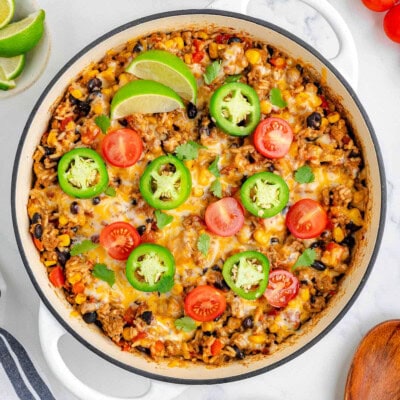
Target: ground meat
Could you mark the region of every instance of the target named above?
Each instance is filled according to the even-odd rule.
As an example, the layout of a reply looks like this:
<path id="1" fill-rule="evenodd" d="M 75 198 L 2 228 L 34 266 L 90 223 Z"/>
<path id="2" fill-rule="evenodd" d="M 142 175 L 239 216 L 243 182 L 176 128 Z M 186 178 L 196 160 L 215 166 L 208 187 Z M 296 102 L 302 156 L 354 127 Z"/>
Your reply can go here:
<path id="1" fill-rule="evenodd" d="M 120 340 L 125 322 L 123 318 L 124 308 L 120 305 L 111 305 L 107 303 L 101 306 L 97 311 L 98 319 L 102 323 L 102 328 L 113 341 L 117 342 Z"/>

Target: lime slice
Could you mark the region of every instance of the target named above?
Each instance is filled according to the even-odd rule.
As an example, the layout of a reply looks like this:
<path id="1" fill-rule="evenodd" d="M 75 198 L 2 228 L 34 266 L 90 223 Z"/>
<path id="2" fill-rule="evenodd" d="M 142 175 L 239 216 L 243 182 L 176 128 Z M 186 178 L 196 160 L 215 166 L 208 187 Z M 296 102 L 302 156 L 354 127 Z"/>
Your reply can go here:
<path id="1" fill-rule="evenodd" d="M 145 114 L 152 113 L 170 112 L 178 108 L 184 108 L 184 103 L 177 93 L 170 88 L 158 82 L 147 80 L 136 80 L 128 83 L 120 88 L 115 94 L 111 103 L 111 119 L 118 119 L 136 113 L 141 113 Z"/>
<path id="2" fill-rule="evenodd" d="M 7 25 L 10 22 L 14 15 L 14 0 L 0 0 L 0 29 Z"/>
<path id="3" fill-rule="evenodd" d="M 22 72 L 25 65 L 25 60 L 26 58 L 24 54 L 17 56 L 8 58 L 4 57 L 0 57 L 0 70 L 2 70 L 6 79 L 9 80 L 17 78 Z"/>
<path id="4" fill-rule="evenodd" d="M 0 30 L 0 57 L 11 57 L 25 53 L 33 48 L 38 43 L 42 36 L 44 31 L 44 26 L 45 12 L 41 10 L 31 14 L 24 19 L 8 25 L 4 28 Z"/>
<path id="5" fill-rule="evenodd" d="M 5 77 L 4 73 L 0 68 L 0 90 L 7 90 L 12 89 L 16 86 L 15 81 L 11 80 L 9 80 Z"/>
<path id="6" fill-rule="evenodd" d="M 128 66 L 126 70 L 140 78 L 153 80 L 170 87 L 184 99 L 196 104 L 197 90 L 196 80 L 189 68 L 180 58 L 166 51 L 160 50 L 149 50 L 136 57 Z"/>

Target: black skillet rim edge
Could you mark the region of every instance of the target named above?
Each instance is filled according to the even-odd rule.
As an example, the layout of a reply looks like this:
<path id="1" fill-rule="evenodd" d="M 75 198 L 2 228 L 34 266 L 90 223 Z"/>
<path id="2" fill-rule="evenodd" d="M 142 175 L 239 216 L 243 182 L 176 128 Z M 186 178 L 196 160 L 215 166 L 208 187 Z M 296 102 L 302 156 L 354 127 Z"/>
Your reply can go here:
<path id="1" fill-rule="evenodd" d="M 385 223 L 387 195 L 385 174 L 383 160 L 375 132 L 365 110 L 359 100 L 355 92 L 338 70 L 316 50 L 301 39 L 289 32 L 271 23 L 256 18 L 233 12 L 207 9 L 187 9 L 154 14 L 131 21 L 116 28 L 101 36 L 86 46 L 67 62 L 57 73 L 47 86 L 39 98 L 28 118 L 19 142 L 13 168 L 11 202 L 13 226 L 19 251 L 26 270 L 41 300 L 64 329 L 82 344 L 104 359 L 121 368 L 145 377 L 169 383 L 198 385 L 227 383 L 245 379 L 259 375 L 278 367 L 292 360 L 310 348 L 319 341 L 340 321 L 356 300 L 367 280 L 374 264 L 381 244 Z M 102 352 L 90 344 L 73 330 L 59 315 L 49 302 L 36 281 L 24 251 L 18 229 L 16 213 L 16 183 L 18 167 L 24 142 L 33 119 L 42 101 L 59 78 L 74 62 L 95 46 L 104 40 L 122 31 L 137 25 L 158 19 L 175 16 L 201 14 L 218 15 L 242 19 L 272 29 L 294 41 L 311 53 L 330 69 L 344 86 L 355 102 L 362 115 L 367 126 L 374 145 L 380 170 L 381 188 L 381 204 L 380 221 L 375 245 L 365 273 L 359 285 L 351 298 L 334 320 L 317 336 L 300 349 L 274 364 L 249 372 L 229 377 L 210 379 L 188 379 L 174 378 L 147 372 L 125 364 Z"/>

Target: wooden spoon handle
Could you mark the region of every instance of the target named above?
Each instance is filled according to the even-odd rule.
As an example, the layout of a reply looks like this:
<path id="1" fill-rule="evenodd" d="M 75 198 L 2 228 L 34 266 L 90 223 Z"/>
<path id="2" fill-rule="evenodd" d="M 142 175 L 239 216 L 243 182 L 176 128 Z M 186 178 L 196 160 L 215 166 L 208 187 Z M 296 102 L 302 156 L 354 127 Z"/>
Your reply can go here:
<path id="1" fill-rule="evenodd" d="M 345 395 L 344 400 L 400 400 L 400 320 L 390 320 L 378 325 L 368 332 L 361 342 L 354 356 L 349 372 L 346 384 Z"/>

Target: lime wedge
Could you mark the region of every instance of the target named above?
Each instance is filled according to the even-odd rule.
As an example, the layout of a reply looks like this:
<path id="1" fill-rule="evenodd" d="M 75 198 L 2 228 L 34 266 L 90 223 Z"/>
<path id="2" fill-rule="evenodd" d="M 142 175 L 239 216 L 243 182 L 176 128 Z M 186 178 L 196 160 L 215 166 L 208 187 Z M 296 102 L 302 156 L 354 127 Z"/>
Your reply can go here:
<path id="1" fill-rule="evenodd" d="M 14 15 L 14 0 L 0 0 L 0 29 L 7 25 L 10 22 Z"/>
<path id="2" fill-rule="evenodd" d="M 2 70 L 6 79 L 9 80 L 17 78 L 22 72 L 25 65 L 25 60 L 26 58 L 24 54 L 17 56 L 8 58 L 4 57 L 0 57 L 0 70 Z"/>
<path id="3" fill-rule="evenodd" d="M 44 31 L 44 26 L 45 12 L 41 10 L 31 14 L 24 19 L 8 25 L 4 28 L 0 30 L 0 57 L 11 57 L 25 53 L 33 48 L 38 43 L 42 36 Z"/>
<path id="4" fill-rule="evenodd" d="M 149 50 L 136 57 L 127 67 L 126 71 L 131 73 L 142 79 L 147 79 L 156 81 L 170 87 L 184 99 L 189 101 L 195 104 L 197 95 L 197 85 L 196 80 L 189 68 L 180 58 L 166 51 L 160 50 Z"/>
<path id="5" fill-rule="evenodd" d="M 15 81 L 11 80 L 9 80 L 5 77 L 4 73 L 0 68 L 0 90 L 7 90 L 12 89 L 16 86 Z"/>
<path id="6" fill-rule="evenodd" d="M 158 82 L 147 80 L 136 80 L 128 83 L 120 88 L 115 94 L 111 103 L 111 119 L 118 119 L 136 113 L 141 113 L 145 114 L 152 113 L 170 112 L 178 108 L 184 108 L 184 103 L 177 93 L 170 88 Z"/>

